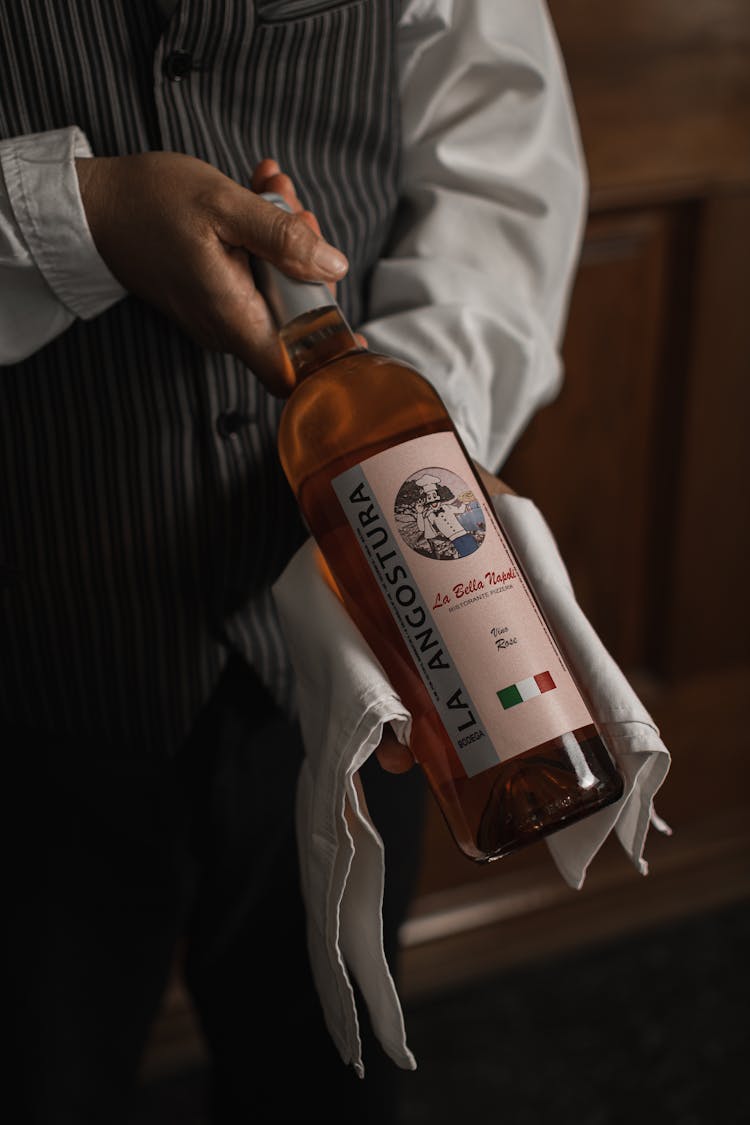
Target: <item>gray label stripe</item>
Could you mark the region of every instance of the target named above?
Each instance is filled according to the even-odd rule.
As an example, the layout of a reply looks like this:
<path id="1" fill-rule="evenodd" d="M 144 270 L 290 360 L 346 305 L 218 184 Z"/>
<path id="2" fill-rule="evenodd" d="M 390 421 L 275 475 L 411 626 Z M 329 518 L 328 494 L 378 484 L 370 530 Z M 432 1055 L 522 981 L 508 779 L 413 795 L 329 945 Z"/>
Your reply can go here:
<path id="1" fill-rule="evenodd" d="M 447 733 L 467 775 L 471 777 L 497 764 L 499 759 L 491 740 L 479 719 L 478 712 L 455 665 L 421 590 L 413 576 L 392 530 L 373 494 L 362 466 L 358 464 L 332 481 L 335 492 L 410 652 L 425 686 L 433 701 Z"/>

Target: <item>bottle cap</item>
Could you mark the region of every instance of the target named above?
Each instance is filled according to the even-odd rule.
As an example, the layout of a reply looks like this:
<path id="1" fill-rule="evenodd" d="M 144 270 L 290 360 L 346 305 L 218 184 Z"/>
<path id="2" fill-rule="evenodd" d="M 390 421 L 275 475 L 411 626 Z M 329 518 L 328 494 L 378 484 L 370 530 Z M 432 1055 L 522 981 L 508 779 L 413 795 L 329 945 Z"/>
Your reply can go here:
<path id="1" fill-rule="evenodd" d="M 336 300 L 325 283 L 301 281 L 290 277 L 265 260 L 252 258 L 252 270 L 257 286 L 270 308 L 278 327 L 285 325 L 297 317 L 312 310 L 327 307 L 336 306 Z M 291 214 L 292 209 L 282 197 L 274 192 L 261 193 L 261 197 Z"/>

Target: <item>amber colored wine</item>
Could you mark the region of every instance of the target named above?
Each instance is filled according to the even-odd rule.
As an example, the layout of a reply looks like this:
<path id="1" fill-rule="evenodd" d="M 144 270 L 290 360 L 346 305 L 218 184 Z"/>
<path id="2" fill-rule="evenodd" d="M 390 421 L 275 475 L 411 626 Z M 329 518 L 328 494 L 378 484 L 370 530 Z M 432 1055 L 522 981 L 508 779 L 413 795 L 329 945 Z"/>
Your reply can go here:
<path id="1" fill-rule="evenodd" d="M 278 440 L 281 462 L 307 524 L 330 571 L 329 580 L 412 716 L 410 750 L 425 775 L 456 844 L 469 859 L 482 863 L 502 857 L 608 805 L 622 796 L 623 784 L 519 562 L 496 519 L 493 506 L 434 387 L 410 365 L 361 347 L 338 307 L 322 286 L 309 286 L 309 303 L 274 292 L 270 303 L 279 323 L 281 339 L 298 381 L 282 412 Z"/>

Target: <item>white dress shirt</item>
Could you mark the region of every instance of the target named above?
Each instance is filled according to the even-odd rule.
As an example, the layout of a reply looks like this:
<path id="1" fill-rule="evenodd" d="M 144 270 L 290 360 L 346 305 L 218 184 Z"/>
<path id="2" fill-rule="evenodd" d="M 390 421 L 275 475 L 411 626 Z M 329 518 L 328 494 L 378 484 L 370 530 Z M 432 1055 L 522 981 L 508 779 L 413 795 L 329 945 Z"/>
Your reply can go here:
<path id="1" fill-rule="evenodd" d="M 473 457 L 498 469 L 537 408 L 557 393 L 561 374 L 559 345 L 585 218 L 586 174 L 570 92 L 550 17 L 543 0 L 406 0 L 397 30 L 403 139 L 402 214 L 388 254 L 374 270 L 367 323 L 358 326 L 374 350 L 394 354 L 420 368 L 442 396 Z M 82 130 L 73 127 L 0 141 L 0 364 L 12 364 L 33 353 L 67 328 L 76 317 L 94 318 L 125 294 L 95 250 L 78 190 L 73 159 L 93 154 Z M 161 0 L 165 13 L 174 0 Z"/>

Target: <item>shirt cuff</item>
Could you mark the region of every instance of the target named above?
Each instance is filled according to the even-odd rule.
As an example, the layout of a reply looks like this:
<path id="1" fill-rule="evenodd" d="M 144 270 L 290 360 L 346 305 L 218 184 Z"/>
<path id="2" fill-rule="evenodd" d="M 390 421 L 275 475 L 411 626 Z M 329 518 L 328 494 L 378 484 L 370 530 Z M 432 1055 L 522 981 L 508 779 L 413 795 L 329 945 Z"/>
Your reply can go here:
<path id="1" fill-rule="evenodd" d="M 85 216 L 74 161 L 77 157 L 92 157 L 92 152 L 86 137 L 79 128 L 72 126 L 57 130 L 21 136 L 4 145 L 0 158 L 11 208 L 34 263 L 57 298 L 74 316 L 90 320 L 126 295 L 126 291 L 113 276 L 98 253 Z"/>

